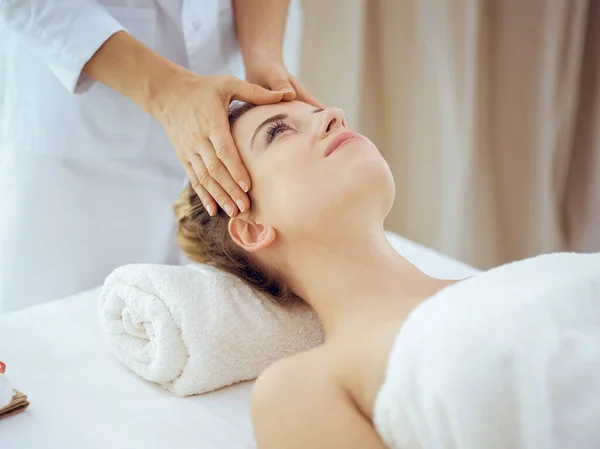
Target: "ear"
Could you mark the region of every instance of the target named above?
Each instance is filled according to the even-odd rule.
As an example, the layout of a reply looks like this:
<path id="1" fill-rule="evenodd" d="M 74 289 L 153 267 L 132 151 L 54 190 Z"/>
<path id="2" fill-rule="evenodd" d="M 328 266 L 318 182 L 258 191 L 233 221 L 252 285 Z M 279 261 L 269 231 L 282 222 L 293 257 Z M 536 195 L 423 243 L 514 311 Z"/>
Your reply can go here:
<path id="1" fill-rule="evenodd" d="M 249 252 L 256 252 L 269 246 L 276 239 L 276 232 L 274 228 L 270 226 L 256 223 L 251 220 L 246 216 L 239 214 L 229 220 L 228 226 L 228 230 L 231 237 L 238 246 Z"/>

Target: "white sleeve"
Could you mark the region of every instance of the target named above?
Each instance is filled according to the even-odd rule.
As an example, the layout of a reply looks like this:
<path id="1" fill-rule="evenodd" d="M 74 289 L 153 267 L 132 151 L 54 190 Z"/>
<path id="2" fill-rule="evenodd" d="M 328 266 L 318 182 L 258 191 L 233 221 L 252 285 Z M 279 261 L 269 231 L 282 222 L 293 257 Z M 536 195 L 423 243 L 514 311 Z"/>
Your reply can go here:
<path id="1" fill-rule="evenodd" d="M 28 50 L 44 61 L 60 82 L 72 93 L 84 90 L 85 82 L 89 80 L 81 72 L 83 67 L 105 41 L 111 36 L 124 28 L 103 6 L 93 0 L 0 0 L 0 24 L 18 37 L 20 43 Z"/>

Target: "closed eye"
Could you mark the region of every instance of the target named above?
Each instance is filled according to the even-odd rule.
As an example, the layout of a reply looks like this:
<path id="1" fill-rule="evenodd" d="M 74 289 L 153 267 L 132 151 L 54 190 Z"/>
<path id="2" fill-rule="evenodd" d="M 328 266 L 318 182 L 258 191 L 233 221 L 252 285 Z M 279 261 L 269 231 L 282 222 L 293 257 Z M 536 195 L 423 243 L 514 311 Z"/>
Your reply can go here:
<path id="1" fill-rule="evenodd" d="M 275 122 L 268 128 L 267 133 L 267 144 L 271 143 L 281 134 L 287 130 L 291 129 L 291 127 L 287 125 L 284 121 L 280 119 Z"/>

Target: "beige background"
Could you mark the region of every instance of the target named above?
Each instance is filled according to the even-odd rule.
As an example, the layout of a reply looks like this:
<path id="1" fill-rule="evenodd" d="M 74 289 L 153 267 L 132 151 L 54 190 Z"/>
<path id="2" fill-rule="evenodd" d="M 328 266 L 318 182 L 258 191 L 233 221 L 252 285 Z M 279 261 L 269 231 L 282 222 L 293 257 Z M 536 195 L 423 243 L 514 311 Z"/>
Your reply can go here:
<path id="1" fill-rule="evenodd" d="M 598 3 L 580 0 L 303 0 L 304 22 L 299 76 L 325 104 L 343 107 L 351 127 L 373 139 L 393 170 L 397 187 L 397 202 L 388 220 L 387 228 L 482 268 L 546 252 L 563 250 L 600 251 L 600 160 L 598 128 L 598 63 L 600 18 Z"/>

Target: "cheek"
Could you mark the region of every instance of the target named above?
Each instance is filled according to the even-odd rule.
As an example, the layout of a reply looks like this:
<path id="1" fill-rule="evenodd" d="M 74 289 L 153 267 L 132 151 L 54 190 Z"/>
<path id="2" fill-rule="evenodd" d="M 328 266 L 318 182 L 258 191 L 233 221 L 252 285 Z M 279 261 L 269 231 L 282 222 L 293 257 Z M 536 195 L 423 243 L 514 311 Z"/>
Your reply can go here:
<path id="1" fill-rule="evenodd" d="M 319 175 L 320 167 L 314 155 L 310 156 L 309 150 L 296 151 L 284 148 L 279 148 L 280 153 L 267 157 L 251 171 L 253 188 L 254 205 L 258 214 L 258 218 L 280 230 L 288 229 L 292 225 L 297 222 L 298 218 L 310 210 L 315 193 L 322 184 L 323 174 Z"/>

